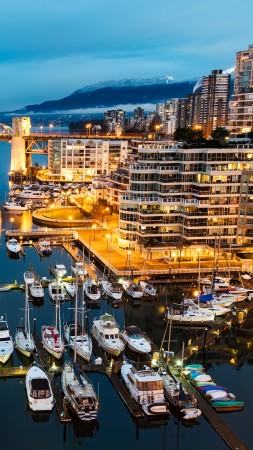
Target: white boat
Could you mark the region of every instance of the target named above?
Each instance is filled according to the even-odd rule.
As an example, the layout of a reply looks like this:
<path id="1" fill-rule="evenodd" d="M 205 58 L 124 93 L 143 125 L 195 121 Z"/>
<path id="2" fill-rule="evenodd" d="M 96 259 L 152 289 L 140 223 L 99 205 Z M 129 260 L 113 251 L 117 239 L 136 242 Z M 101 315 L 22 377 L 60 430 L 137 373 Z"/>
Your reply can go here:
<path id="1" fill-rule="evenodd" d="M 113 316 L 107 313 L 95 319 L 94 318 L 92 327 L 91 332 L 93 336 L 96 340 L 101 348 L 108 353 L 114 356 L 119 356 L 121 352 L 125 349 L 125 345 L 119 334 L 119 328 Z"/>
<path id="2" fill-rule="evenodd" d="M 25 211 L 29 210 L 30 206 L 29 204 L 24 204 L 20 202 L 9 201 L 5 201 L 3 205 L 3 209 L 13 211 Z"/>
<path id="3" fill-rule="evenodd" d="M 76 283 L 72 281 L 66 281 L 68 282 L 64 282 L 64 286 L 66 291 L 68 295 L 72 298 L 75 296 L 76 290 Z"/>
<path id="4" fill-rule="evenodd" d="M 56 264 L 52 270 L 54 274 L 55 278 L 62 278 L 66 275 L 67 271 L 67 270 L 64 264 Z"/>
<path id="5" fill-rule="evenodd" d="M 122 281 L 122 286 L 127 295 L 128 295 L 133 298 L 136 299 L 143 297 L 143 291 L 142 291 L 139 283 L 137 283 L 130 279 L 126 279 Z"/>
<path id="6" fill-rule="evenodd" d="M 78 356 L 86 361 L 90 361 L 92 353 L 92 342 L 88 334 L 84 330 L 82 331 L 81 327 L 77 322 L 77 326 L 75 330 L 75 322 L 64 322 L 64 333 L 67 344 L 74 351 L 76 345 L 76 352 Z"/>
<path id="7" fill-rule="evenodd" d="M 44 288 L 42 286 L 41 282 L 39 280 L 35 280 L 30 286 L 30 293 L 32 298 L 36 300 L 36 299 L 40 299 L 44 298 Z"/>
<path id="8" fill-rule="evenodd" d="M 169 415 L 169 408 L 164 396 L 163 382 L 161 376 L 151 368 L 144 366 L 142 370 L 136 370 L 132 363 L 124 361 L 121 368 L 121 375 L 127 388 L 135 402 L 139 404 L 141 408 L 146 415 Z"/>
<path id="9" fill-rule="evenodd" d="M 86 268 L 85 270 L 84 262 L 82 261 L 74 261 L 72 265 L 71 266 L 71 270 L 76 278 L 77 275 L 79 281 L 82 281 L 87 273 Z"/>
<path id="10" fill-rule="evenodd" d="M 90 302 L 99 302 L 101 297 L 101 291 L 98 285 L 95 280 L 89 277 L 84 283 L 84 293 Z"/>
<path id="11" fill-rule="evenodd" d="M 213 298 L 223 302 L 224 306 L 227 301 L 227 305 L 228 307 L 228 302 L 233 303 L 241 302 L 245 300 L 247 296 L 246 294 L 241 294 L 231 293 L 227 292 L 229 293 L 224 293 L 218 294 L 220 295 L 214 293 Z"/>
<path id="12" fill-rule="evenodd" d="M 1 315 L 0 320 L 0 363 L 5 364 L 9 359 L 14 349 L 14 345 L 13 341 L 8 325 L 7 320 L 5 320 Z"/>
<path id="13" fill-rule="evenodd" d="M 18 239 L 13 238 L 9 238 L 11 239 L 7 240 L 6 245 L 9 256 L 18 257 L 20 256 L 21 251 L 21 247 L 17 240 Z"/>
<path id="14" fill-rule="evenodd" d="M 157 290 L 154 286 L 153 283 L 148 280 L 140 280 L 140 282 L 139 283 L 142 291 L 145 296 L 151 296 L 153 297 L 157 295 Z"/>
<path id="15" fill-rule="evenodd" d="M 24 280 L 26 285 L 29 286 L 33 284 L 35 280 L 35 277 L 33 272 L 29 271 L 25 271 L 24 274 Z"/>
<path id="16" fill-rule="evenodd" d="M 186 305 L 191 306 L 193 310 L 197 311 L 211 315 L 220 316 L 227 314 L 230 310 L 230 309 L 220 305 L 214 304 L 216 303 L 208 305 L 207 303 L 203 304 L 203 303 L 196 304 L 194 300 L 190 299 L 184 299 L 184 300 L 183 304 Z"/>
<path id="17" fill-rule="evenodd" d="M 34 362 L 30 367 L 26 375 L 26 379 L 25 381 L 29 407 L 33 411 L 51 411 L 54 406 L 54 398 L 49 378 L 47 374 L 38 364 Z"/>
<path id="18" fill-rule="evenodd" d="M 59 332 L 57 328 L 57 324 L 56 326 L 51 326 L 43 325 L 41 328 L 42 339 L 42 343 L 47 352 L 54 356 L 56 359 L 60 359 L 63 355 L 64 351 L 64 343 Z"/>
<path id="19" fill-rule="evenodd" d="M 28 282 L 29 278 L 28 273 L 30 274 L 32 272 L 24 272 L 25 283 L 25 311 L 24 313 L 25 317 L 24 321 L 24 325 L 17 327 L 15 337 L 15 347 L 23 354 L 28 357 L 32 355 L 35 349 L 35 345 L 30 329 L 30 311 L 29 307 L 28 286 Z"/>
<path id="20" fill-rule="evenodd" d="M 167 320 L 171 320 L 182 325 L 201 325 L 214 323 L 213 322 L 215 318 L 215 314 L 208 312 L 209 313 L 197 311 L 194 307 L 194 310 L 191 305 L 175 304 L 171 304 L 168 309 L 165 318 Z"/>
<path id="21" fill-rule="evenodd" d="M 48 289 L 48 293 L 51 300 L 56 301 L 64 301 L 65 299 L 65 294 L 64 287 L 63 283 L 57 280 L 58 281 L 53 281 L 49 284 Z"/>
<path id="22" fill-rule="evenodd" d="M 67 361 L 64 365 L 61 378 L 61 382 L 64 395 L 68 405 L 71 410 L 74 414 L 80 421 L 89 423 L 97 420 L 97 416 L 99 408 L 99 403 L 97 395 L 93 386 L 89 379 L 82 373 L 80 373 L 76 364 L 77 363 L 72 364 Z"/>
<path id="23" fill-rule="evenodd" d="M 28 189 L 18 193 L 15 193 L 15 197 L 19 199 L 25 199 L 35 201 L 49 199 L 50 197 L 50 195 L 44 191 L 28 190 Z"/>
<path id="24" fill-rule="evenodd" d="M 102 287 L 102 294 L 110 297 L 115 300 L 121 301 L 122 299 L 123 291 L 121 287 L 117 284 L 104 279 L 101 283 Z"/>
<path id="25" fill-rule="evenodd" d="M 150 352 L 151 350 L 151 346 L 149 341 L 141 331 L 139 327 L 134 325 L 126 327 L 121 333 L 120 331 L 120 336 L 125 343 L 126 344 L 127 344 L 130 349 L 138 353 L 142 354 L 146 354 Z"/>
<path id="26" fill-rule="evenodd" d="M 38 246 L 40 253 L 42 253 L 44 255 L 48 255 L 52 253 L 52 249 L 50 245 L 50 242 L 45 239 L 42 239 L 38 241 Z"/>

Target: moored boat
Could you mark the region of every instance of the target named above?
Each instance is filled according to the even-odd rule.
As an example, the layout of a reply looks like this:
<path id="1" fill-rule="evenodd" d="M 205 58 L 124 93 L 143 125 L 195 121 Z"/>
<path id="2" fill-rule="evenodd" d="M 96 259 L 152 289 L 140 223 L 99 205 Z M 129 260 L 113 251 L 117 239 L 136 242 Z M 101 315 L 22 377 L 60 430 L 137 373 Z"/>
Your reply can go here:
<path id="1" fill-rule="evenodd" d="M 14 258 L 19 258 L 21 253 L 21 247 L 16 238 L 11 238 L 6 241 L 6 245 L 7 251 L 9 255 L 10 256 Z"/>
<path id="2" fill-rule="evenodd" d="M 88 334 L 84 330 L 82 331 L 81 327 L 78 323 L 75 329 L 75 323 L 70 321 L 64 323 L 64 333 L 67 344 L 73 351 L 76 347 L 76 352 L 78 356 L 86 361 L 90 361 L 92 353 L 92 342 Z"/>
<path id="3" fill-rule="evenodd" d="M 49 378 L 47 374 L 41 366 L 35 362 L 30 366 L 30 367 L 26 375 L 26 379 L 25 381 L 29 407 L 33 411 L 51 411 L 54 406 L 54 398 Z"/>
<path id="4" fill-rule="evenodd" d="M 151 346 L 150 342 L 147 337 L 143 334 L 138 326 L 134 325 L 126 327 L 121 333 L 120 331 L 120 336 L 125 343 L 126 344 L 127 344 L 130 349 L 138 353 L 142 354 L 146 354 L 150 352 L 151 350 Z"/>
<path id="5" fill-rule="evenodd" d="M 0 363 L 5 364 L 9 359 L 14 349 L 14 345 L 13 340 L 8 326 L 7 319 L 6 321 L 2 315 L 0 318 Z"/>
<path id="6" fill-rule="evenodd" d="M 44 239 L 40 239 L 38 242 L 38 246 L 39 252 L 43 254 L 44 255 L 50 255 L 52 253 L 52 249 L 48 240 Z"/>
<path id="7" fill-rule="evenodd" d="M 102 294 L 110 297 L 115 300 L 121 301 L 122 299 L 123 292 L 122 287 L 117 284 L 104 279 L 101 283 L 102 287 Z"/>
<path id="8" fill-rule="evenodd" d="M 139 284 L 140 284 L 141 289 L 144 295 L 144 296 L 148 296 L 155 297 L 157 294 L 157 290 L 154 286 L 152 282 L 148 280 L 143 280 L 145 279 L 141 280 L 140 280 Z"/>
<path id="9" fill-rule="evenodd" d="M 56 301 L 64 301 L 65 299 L 65 295 L 63 283 L 57 280 L 58 281 L 53 281 L 49 284 L 48 289 L 48 293 L 51 300 Z"/>
<path id="10" fill-rule="evenodd" d="M 57 326 L 51 326 L 43 325 L 41 328 L 42 339 L 42 343 L 47 352 L 54 356 L 56 359 L 60 359 L 63 355 L 64 349 L 64 343 L 59 332 L 57 328 Z"/>
<path id="11" fill-rule="evenodd" d="M 44 289 L 42 286 L 41 281 L 37 280 L 36 280 L 31 284 L 30 288 L 30 292 L 31 296 L 34 300 L 39 300 L 44 298 Z"/>
<path id="12" fill-rule="evenodd" d="M 143 292 L 140 286 L 140 284 L 130 279 L 126 279 L 122 281 L 122 286 L 126 294 L 135 299 L 140 299 L 142 296 L 143 298 Z"/>
<path id="13" fill-rule="evenodd" d="M 206 313 L 192 308 L 193 307 L 189 305 L 179 304 L 171 304 L 169 307 L 165 316 L 165 319 L 169 321 L 172 320 L 173 323 L 178 323 L 181 325 L 197 325 L 195 326 L 209 324 L 213 323 L 215 318 L 215 314 L 210 312 Z"/>
<path id="14" fill-rule="evenodd" d="M 6 210 L 13 211 L 25 211 L 29 210 L 30 206 L 29 204 L 25 204 L 20 202 L 8 201 L 7 201 L 3 204 L 3 208 Z"/>
<path id="15" fill-rule="evenodd" d="M 92 327 L 91 332 L 93 336 L 96 340 L 101 348 L 108 353 L 114 356 L 118 357 L 124 349 L 125 345 L 119 334 L 119 328 L 114 317 L 107 313 L 95 319 L 94 318 Z"/>

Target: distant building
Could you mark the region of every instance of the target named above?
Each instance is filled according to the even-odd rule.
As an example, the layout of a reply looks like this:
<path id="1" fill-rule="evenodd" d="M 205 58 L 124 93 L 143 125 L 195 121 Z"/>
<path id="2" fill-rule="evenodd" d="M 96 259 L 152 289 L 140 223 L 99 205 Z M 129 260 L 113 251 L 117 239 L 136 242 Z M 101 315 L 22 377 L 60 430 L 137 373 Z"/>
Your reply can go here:
<path id="1" fill-rule="evenodd" d="M 229 121 L 230 137 L 233 138 L 241 134 L 246 134 L 253 130 L 253 44 L 248 46 L 248 50 L 240 51 L 236 53 L 236 61 L 234 85 L 234 89 L 230 109 L 230 123 Z"/>
<path id="2" fill-rule="evenodd" d="M 119 109 L 117 110 L 108 110 L 108 111 L 104 113 L 104 126 L 107 132 L 114 132 L 115 130 L 119 132 L 123 132 L 125 125 L 125 111 Z"/>

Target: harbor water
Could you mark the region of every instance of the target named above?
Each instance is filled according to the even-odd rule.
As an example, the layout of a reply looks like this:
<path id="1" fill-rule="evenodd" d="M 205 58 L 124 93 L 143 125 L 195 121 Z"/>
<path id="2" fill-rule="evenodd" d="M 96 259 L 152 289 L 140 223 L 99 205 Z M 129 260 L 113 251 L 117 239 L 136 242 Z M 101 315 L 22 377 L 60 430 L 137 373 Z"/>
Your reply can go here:
<path id="1" fill-rule="evenodd" d="M 2 431 L 1 440 L 1 448 L 5 450 L 14 450 L 21 447 L 27 450 L 41 450 L 47 448 L 57 450 L 87 449 L 92 450 L 106 449 L 135 450 L 193 450 L 224 450 L 228 447 L 202 415 L 194 424 L 184 423 L 171 413 L 167 420 L 148 418 L 134 420 L 106 375 L 91 373 L 90 377 L 100 397 L 100 409 L 97 422 L 93 427 L 74 422 L 62 425 L 55 409 L 49 414 L 34 414 L 28 409 L 24 378 L 0 378 L 0 396 L 1 400 L 0 417 Z M 237 399 L 245 401 L 245 408 L 242 412 L 222 413 L 221 417 L 241 439 L 249 450 L 253 450 L 253 432 L 251 427 L 253 414 L 253 391 L 252 387 L 253 369 L 253 314 L 249 313 L 246 321 L 241 328 L 228 330 L 225 335 L 219 336 L 208 348 L 205 354 L 205 363 L 207 371 L 220 385 L 227 387 L 229 391 L 235 394 Z M 17 260 L 8 257 L 5 244 L 5 229 L 38 229 L 37 225 L 33 225 L 30 210 L 20 214 L 5 212 L 1 207 L 0 226 L 1 231 L 0 252 L 0 284 L 11 283 L 24 284 L 23 273 L 32 266 L 38 276 L 52 278 L 49 269 L 50 264 L 62 263 L 66 266 L 68 275 L 70 275 L 71 257 L 60 247 L 54 245 L 51 257 L 40 257 L 35 248 L 31 244 L 25 247 L 26 254 Z M 121 329 L 125 325 L 138 325 L 152 340 L 160 348 L 165 329 L 163 320 L 167 305 L 173 301 L 180 301 L 181 292 L 180 287 L 161 285 L 158 289 L 157 300 L 144 300 L 138 309 L 125 299 L 116 310 L 103 298 L 100 309 L 93 309 L 87 313 L 90 325 L 93 318 L 105 312 L 113 313 Z M 0 292 L 0 316 L 6 315 L 12 335 L 24 316 L 24 291 L 19 289 L 8 292 Z M 32 330 L 34 325 L 39 335 L 42 324 L 52 324 L 55 314 L 54 305 L 50 302 L 46 288 L 44 300 L 41 304 L 30 303 L 30 315 Z M 2 206 L 8 192 L 8 173 L 10 165 L 10 143 L 0 142 L 1 161 L 0 172 L 0 202 Z M 175 353 L 180 352 L 183 342 L 186 344 L 204 330 L 172 327 L 171 348 Z M 6 366 L 28 366 L 31 362 L 15 350 Z M 70 301 L 65 301 L 61 307 L 61 317 L 63 322 L 72 318 L 74 304 Z M 189 362 L 202 362 L 204 355 L 200 352 Z M 64 359 L 72 359 L 66 347 Z"/>

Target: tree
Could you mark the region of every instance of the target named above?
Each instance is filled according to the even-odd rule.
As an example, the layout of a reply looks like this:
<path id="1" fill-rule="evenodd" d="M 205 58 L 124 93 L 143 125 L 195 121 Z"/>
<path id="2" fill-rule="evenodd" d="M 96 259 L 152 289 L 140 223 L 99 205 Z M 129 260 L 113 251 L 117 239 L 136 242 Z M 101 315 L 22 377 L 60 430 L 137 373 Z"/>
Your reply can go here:
<path id="1" fill-rule="evenodd" d="M 216 129 L 212 131 L 211 135 L 212 139 L 220 143 L 221 144 L 223 144 L 229 136 L 229 133 L 227 129 L 223 127 L 216 127 Z"/>

